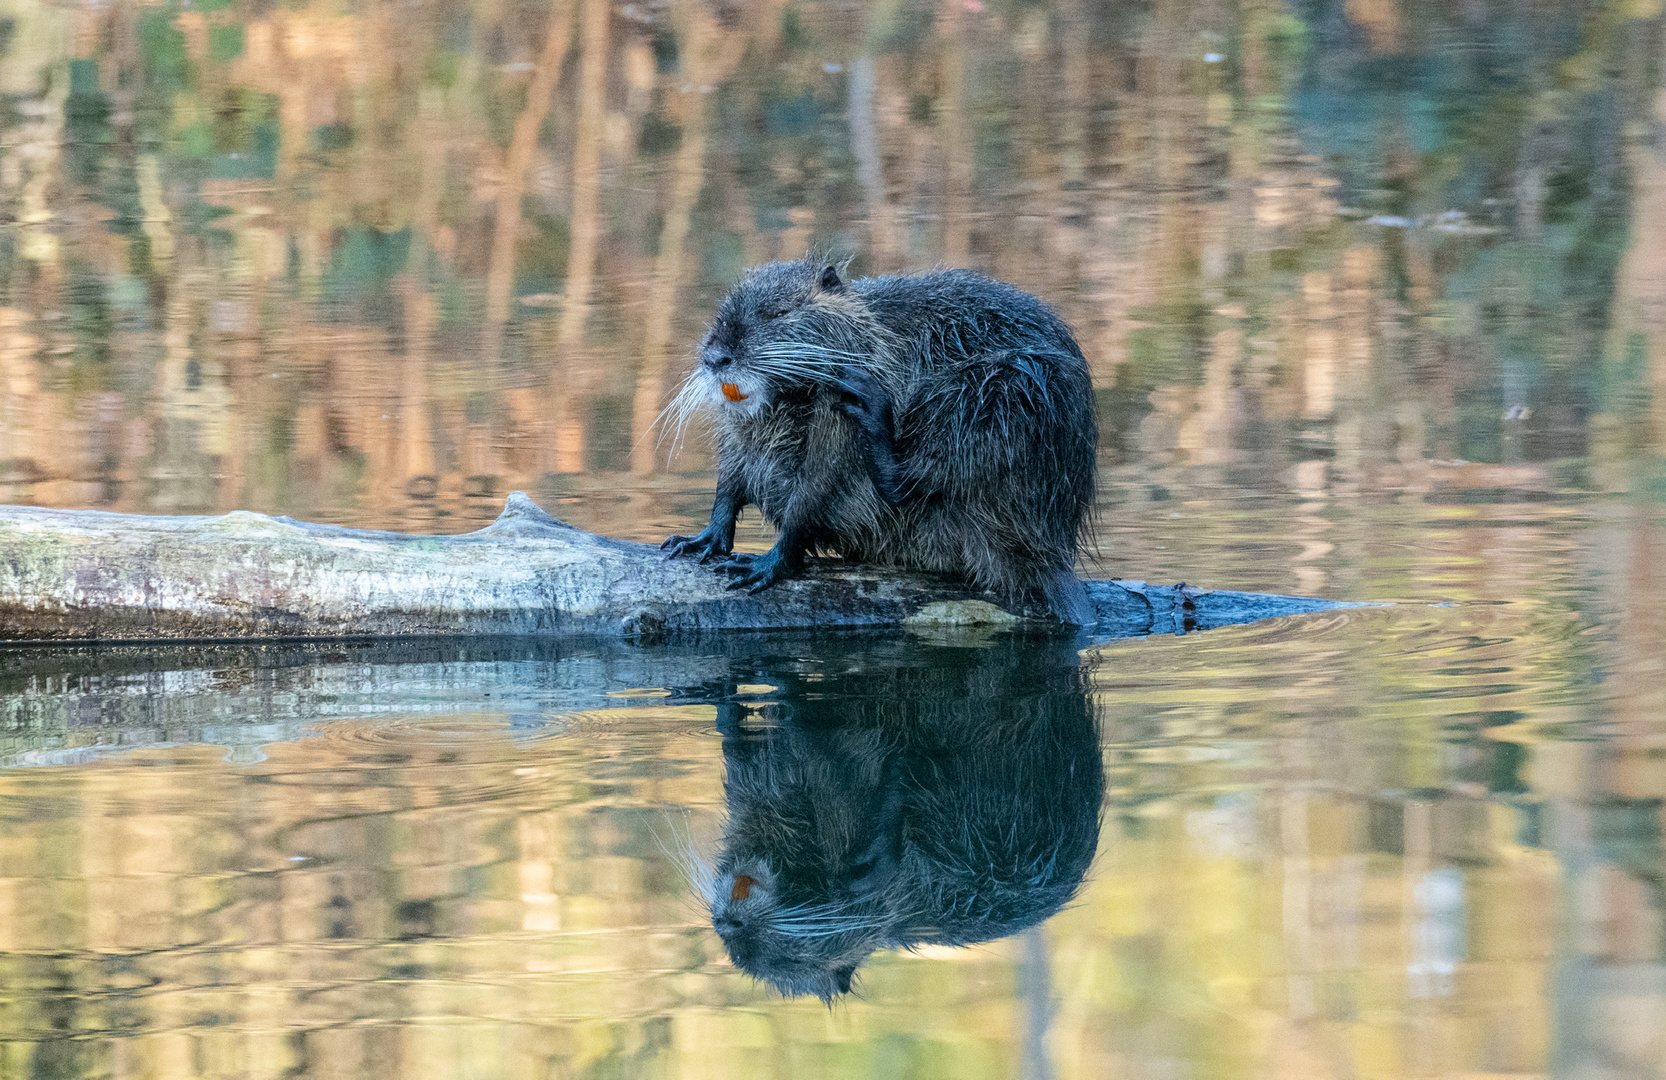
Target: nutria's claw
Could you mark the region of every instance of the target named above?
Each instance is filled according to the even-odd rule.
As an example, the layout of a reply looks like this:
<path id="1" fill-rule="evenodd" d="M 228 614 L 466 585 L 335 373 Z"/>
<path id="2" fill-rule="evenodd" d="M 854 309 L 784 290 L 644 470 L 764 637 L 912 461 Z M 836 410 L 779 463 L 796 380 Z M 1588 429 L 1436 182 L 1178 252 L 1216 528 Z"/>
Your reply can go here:
<path id="1" fill-rule="evenodd" d="M 858 369 L 850 369 L 832 383 L 845 398 L 840 404 L 843 410 L 865 428 L 881 425 L 888 429 L 890 425 L 890 399 L 884 387 L 876 377 L 869 372 Z"/>
<path id="2" fill-rule="evenodd" d="M 730 576 L 732 580 L 725 586 L 729 591 L 744 588 L 751 594 L 763 591 L 788 576 L 784 561 L 772 552 L 761 557 L 743 553 L 732 556 L 730 560 L 718 565 L 717 570 Z"/>
<path id="3" fill-rule="evenodd" d="M 730 555 L 727 547 L 720 538 L 703 533 L 695 536 L 671 535 L 660 546 L 667 554 L 667 559 L 696 555 L 700 556 L 698 562 L 705 564 L 715 557 Z"/>

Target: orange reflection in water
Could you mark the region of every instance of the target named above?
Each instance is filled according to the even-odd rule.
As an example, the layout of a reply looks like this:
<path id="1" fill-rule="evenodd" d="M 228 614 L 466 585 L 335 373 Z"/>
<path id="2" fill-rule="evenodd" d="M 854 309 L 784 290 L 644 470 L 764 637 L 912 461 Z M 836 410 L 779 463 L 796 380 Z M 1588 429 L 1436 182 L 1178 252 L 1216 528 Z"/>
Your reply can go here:
<path id="1" fill-rule="evenodd" d="M 509 675 L 474 671 L 434 723 L 435 683 L 403 684 L 310 730 L 276 696 L 250 703 L 247 664 L 153 670 L 117 702 L 63 672 L 6 676 L 0 831 L 0 1074 L 26 1076 L 894 1075 L 1653 1076 L 1666 1067 L 1661 946 L 1662 468 L 1666 440 L 1665 165 L 1661 163 L 1651 5 L 1226 5 L 1040 3 L 412 5 L 19 3 L 0 22 L 0 501 L 169 513 L 246 509 L 369 526 L 452 532 L 484 523 L 516 487 L 587 529 L 652 541 L 703 518 L 712 482 L 703 434 L 653 426 L 715 301 L 745 266 L 827 243 L 863 273 L 969 264 L 1043 295 L 1078 329 L 1099 393 L 1104 484 L 1096 573 L 1404 602 L 1394 609 L 1106 647 L 1087 657 L 1111 781 L 1099 859 L 1077 904 L 1026 936 L 968 950 L 881 955 L 840 1009 L 768 998 L 730 969 L 658 834 L 668 806 L 709 842 L 722 806 L 722 753 L 700 706 L 667 706 L 633 725 L 586 716 L 560 739 L 505 734 L 571 711 L 486 707 Z M 344 661 L 307 669 L 337 702 L 376 682 Z"/>

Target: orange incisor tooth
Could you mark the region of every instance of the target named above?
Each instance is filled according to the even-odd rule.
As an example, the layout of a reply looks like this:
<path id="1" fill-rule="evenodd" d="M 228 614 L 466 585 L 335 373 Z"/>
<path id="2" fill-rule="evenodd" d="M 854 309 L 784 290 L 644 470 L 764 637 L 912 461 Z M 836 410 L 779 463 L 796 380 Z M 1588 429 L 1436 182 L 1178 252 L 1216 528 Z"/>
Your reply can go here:
<path id="1" fill-rule="evenodd" d="M 745 874 L 739 874 L 734 877 L 731 893 L 731 900 L 736 901 L 748 899 L 752 888 L 757 880 Z"/>
<path id="2" fill-rule="evenodd" d="M 737 384 L 729 383 L 721 383 L 721 389 L 723 394 L 728 401 L 733 402 L 739 402 L 744 400 L 749 396 L 742 393 Z"/>

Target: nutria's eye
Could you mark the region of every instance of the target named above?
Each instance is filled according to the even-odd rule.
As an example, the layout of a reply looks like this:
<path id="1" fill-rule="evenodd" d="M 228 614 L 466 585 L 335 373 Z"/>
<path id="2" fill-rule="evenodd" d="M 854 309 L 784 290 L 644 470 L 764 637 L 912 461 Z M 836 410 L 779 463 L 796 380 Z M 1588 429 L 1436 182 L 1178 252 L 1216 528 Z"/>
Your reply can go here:
<path id="1" fill-rule="evenodd" d="M 760 312 L 760 316 L 763 320 L 768 321 L 778 319 L 791 313 L 792 308 L 777 305 L 763 308 Z"/>

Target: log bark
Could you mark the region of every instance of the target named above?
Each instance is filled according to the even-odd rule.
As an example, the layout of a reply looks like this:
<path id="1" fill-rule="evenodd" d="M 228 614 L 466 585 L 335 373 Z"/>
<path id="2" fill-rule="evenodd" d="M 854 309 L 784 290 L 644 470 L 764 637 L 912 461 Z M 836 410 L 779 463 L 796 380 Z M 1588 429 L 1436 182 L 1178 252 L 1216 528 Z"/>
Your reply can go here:
<path id="1" fill-rule="evenodd" d="M 516 491 L 495 523 L 471 534 L 436 536 L 350 529 L 240 511 L 216 517 L 170 517 L 0 506 L 0 641 L 120 641 L 484 635 L 590 635 L 651 641 L 698 631 L 1015 625 L 1047 626 L 1045 619 L 1002 611 L 991 598 L 953 579 L 836 562 L 817 563 L 802 577 L 755 596 L 726 591 L 719 576 L 689 560 L 667 560 L 656 547 L 593 535 L 556 520 Z M 1090 582 L 1102 637 L 1178 632 L 1341 606 L 1333 601 L 1110 580 Z"/>

